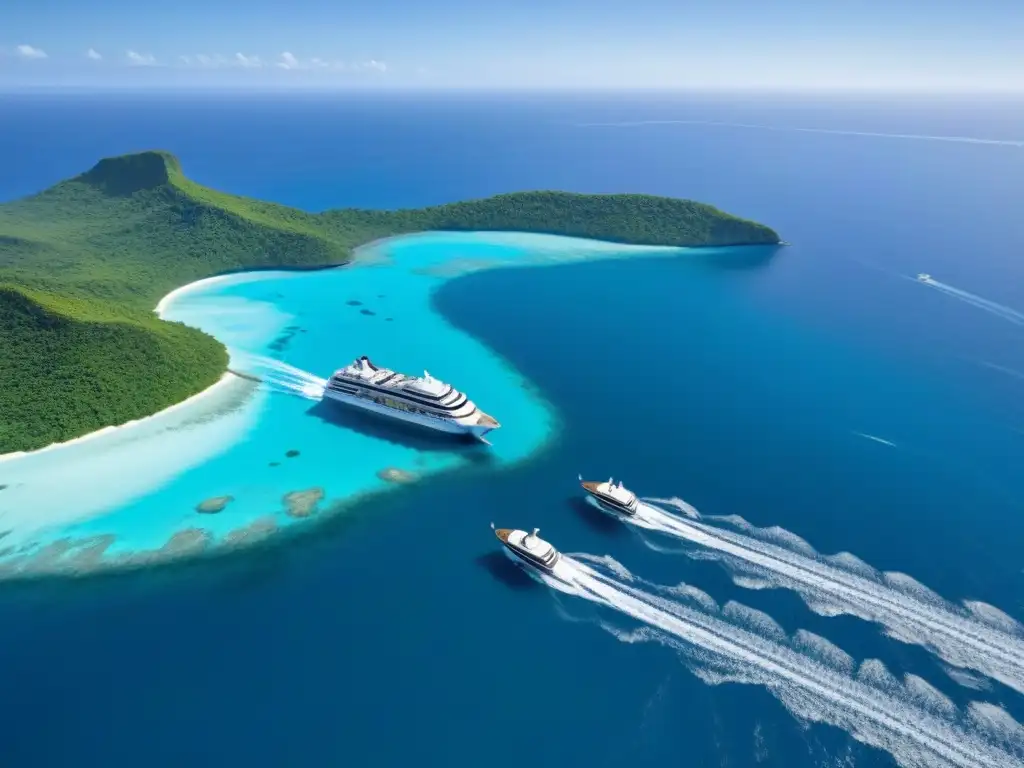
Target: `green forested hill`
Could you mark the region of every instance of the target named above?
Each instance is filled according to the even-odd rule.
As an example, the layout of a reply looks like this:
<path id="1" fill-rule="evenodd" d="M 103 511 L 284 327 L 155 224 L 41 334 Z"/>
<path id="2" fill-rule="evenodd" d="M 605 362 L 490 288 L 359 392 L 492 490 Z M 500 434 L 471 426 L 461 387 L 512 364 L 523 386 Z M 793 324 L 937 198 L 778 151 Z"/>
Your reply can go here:
<path id="1" fill-rule="evenodd" d="M 219 342 L 197 330 L 158 320 L 151 311 L 160 298 L 174 288 L 205 276 L 250 267 L 319 265 L 345 262 L 356 246 L 383 236 L 426 230 L 512 230 L 571 235 L 628 243 L 691 246 L 779 243 L 773 230 L 696 202 L 640 195 L 585 195 L 555 192 L 525 192 L 416 210 L 382 211 L 347 209 L 316 214 L 211 190 L 186 179 L 176 158 L 165 152 L 145 152 L 102 160 L 91 170 L 31 197 L 0 205 L 0 452 L 31 449 L 153 413 L 209 386 L 223 373 L 228 356 Z"/>

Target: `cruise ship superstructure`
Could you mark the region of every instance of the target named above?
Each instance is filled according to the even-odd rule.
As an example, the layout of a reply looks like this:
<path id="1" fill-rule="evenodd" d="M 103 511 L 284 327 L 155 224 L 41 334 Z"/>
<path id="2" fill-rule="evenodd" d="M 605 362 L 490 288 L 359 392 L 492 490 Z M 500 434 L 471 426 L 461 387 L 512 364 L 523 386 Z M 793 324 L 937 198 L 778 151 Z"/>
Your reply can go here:
<path id="1" fill-rule="evenodd" d="M 442 432 L 471 435 L 485 441 L 484 436 L 501 425 L 496 420 L 482 411 L 463 393 L 424 372 L 423 377 L 412 377 L 375 365 L 366 356 L 362 356 L 349 365 L 335 372 L 330 378 L 323 397 Z"/>

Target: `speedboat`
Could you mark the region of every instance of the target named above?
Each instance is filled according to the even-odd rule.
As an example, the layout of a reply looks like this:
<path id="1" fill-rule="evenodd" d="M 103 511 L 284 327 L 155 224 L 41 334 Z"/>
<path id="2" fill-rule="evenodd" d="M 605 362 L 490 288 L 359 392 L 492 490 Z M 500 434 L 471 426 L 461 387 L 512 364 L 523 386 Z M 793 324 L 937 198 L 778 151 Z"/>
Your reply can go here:
<path id="1" fill-rule="evenodd" d="M 539 529 L 534 528 L 531 534 L 519 529 L 496 529 L 495 534 L 505 547 L 507 551 L 523 562 L 547 572 L 552 572 L 560 557 L 560 553 L 548 542 L 538 537 Z"/>
<path id="2" fill-rule="evenodd" d="M 918 273 L 917 279 L 922 282 L 927 282 L 932 279 L 930 274 L 924 273 Z"/>
<path id="3" fill-rule="evenodd" d="M 584 481 L 580 475 L 581 485 L 585 492 L 599 504 L 604 509 L 629 516 L 635 515 L 639 502 L 636 494 L 624 487 L 621 481 L 616 485 L 611 477 L 606 482 Z"/>

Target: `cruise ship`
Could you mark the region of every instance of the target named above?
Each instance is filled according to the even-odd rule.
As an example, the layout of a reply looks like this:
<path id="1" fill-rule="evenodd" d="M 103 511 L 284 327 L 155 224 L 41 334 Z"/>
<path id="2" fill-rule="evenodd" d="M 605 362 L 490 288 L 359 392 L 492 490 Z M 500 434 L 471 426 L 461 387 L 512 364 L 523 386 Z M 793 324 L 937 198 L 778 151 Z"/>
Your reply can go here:
<path id="1" fill-rule="evenodd" d="M 602 508 L 615 512 L 631 516 L 636 513 L 638 505 L 638 499 L 635 493 L 625 488 L 621 481 L 616 485 L 611 477 L 607 482 L 584 481 L 580 478 L 581 486 L 589 496 L 595 500 Z"/>
<path id="2" fill-rule="evenodd" d="M 423 377 L 412 377 L 375 365 L 366 356 L 362 356 L 349 365 L 335 372 L 328 381 L 323 397 L 442 432 L 471 435 L 486 443 L 485 435 L 500 426 L 496 420 L 482 411 L 464 394 L 449 385 L 434 378 L 425 370 Z"/>
<path id="3" fill-rule="evenodd" d="M 547 572 L 553 571 L 561 556 L 559 552 L 548 542 L 538 537 L 539 529 L 534 528 L 531 534 L 519 529 L 496 529 L 495 534 L 505 547 L 507 551 L 523 562 Z"/>

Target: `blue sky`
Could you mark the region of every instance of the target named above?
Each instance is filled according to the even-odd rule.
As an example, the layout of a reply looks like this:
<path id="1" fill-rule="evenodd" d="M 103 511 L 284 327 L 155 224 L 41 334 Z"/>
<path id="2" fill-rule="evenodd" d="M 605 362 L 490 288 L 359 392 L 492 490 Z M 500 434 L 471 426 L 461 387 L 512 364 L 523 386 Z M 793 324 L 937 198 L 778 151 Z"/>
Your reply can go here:
<path id="1" fill-rule="evenodd" d="M 1024 0 L 668 0 L 246 0 L 174 0 L 154 3 L 135 0 L 0 0 L 0 86 L 222 87 L 515 88 L 699 88 L 997 90 L 1024 90 Z"/>

